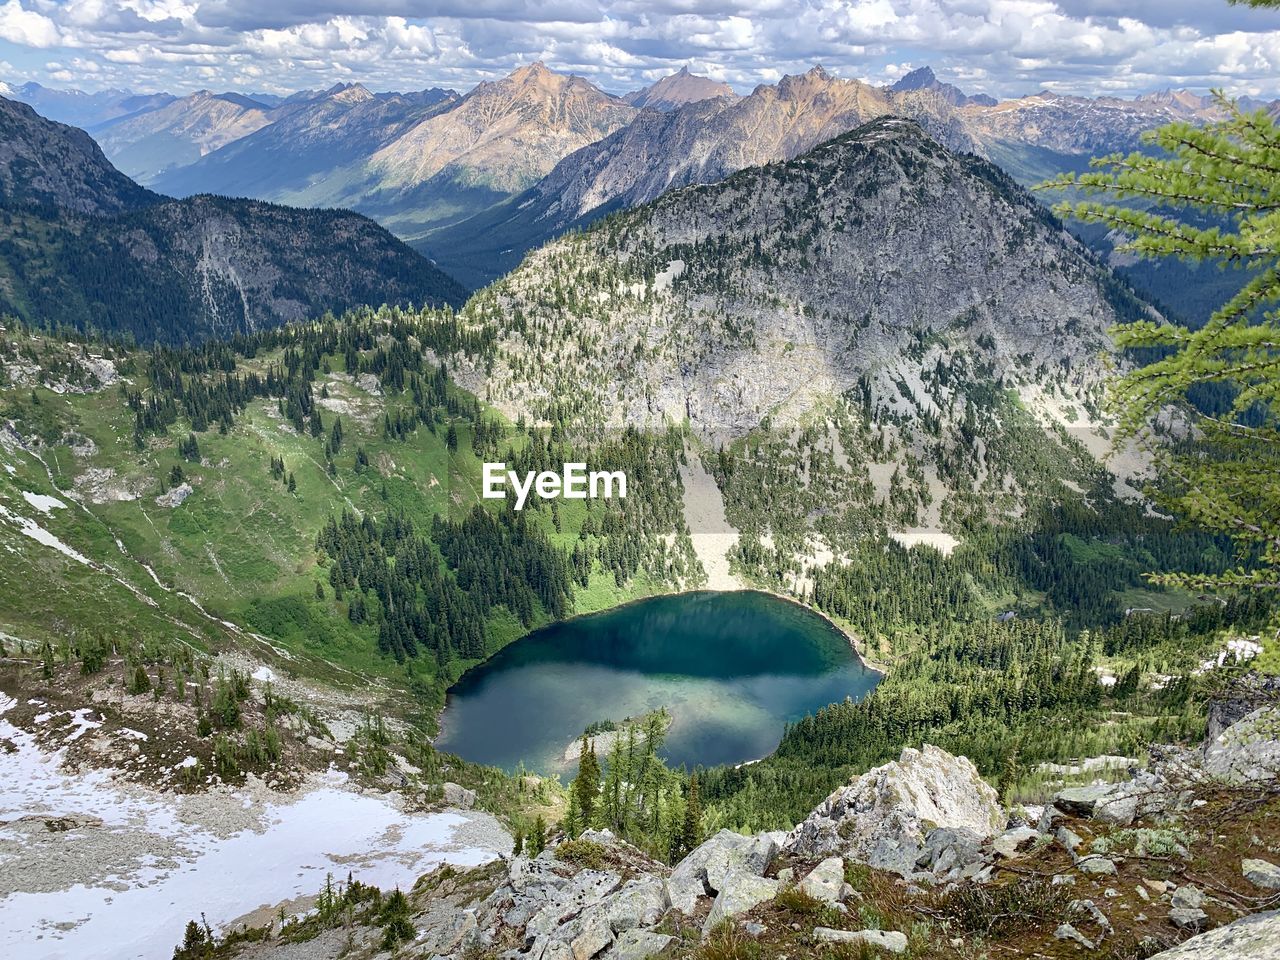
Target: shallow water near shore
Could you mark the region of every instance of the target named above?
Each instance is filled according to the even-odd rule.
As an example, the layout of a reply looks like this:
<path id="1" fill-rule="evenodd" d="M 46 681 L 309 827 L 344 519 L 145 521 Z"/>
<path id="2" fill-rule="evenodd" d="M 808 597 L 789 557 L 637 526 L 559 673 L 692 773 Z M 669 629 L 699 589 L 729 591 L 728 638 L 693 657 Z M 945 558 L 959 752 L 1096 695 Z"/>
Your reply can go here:
<path id="1" fill-rule="evenodd" d="M 589 725 L 604 720 L 619 721 L 665 707 L 673 718 L 662 753 L 672 765 L 739 763 L 761 758 L 776 748 L 786 724 L 835 701 L 866 696 L 880 677 L 855 655 L 847 637 L 824 618 L 800 605 L 757 591 L 688 593 L 642 600 L 610 611 L 553 624 L 519 640 L 468 673 L 451 689 L 437 746 L 465 758 L 513 769 L 522 761 L 528 769 L 550 774 L 563 771 L 562 751 Z"/>

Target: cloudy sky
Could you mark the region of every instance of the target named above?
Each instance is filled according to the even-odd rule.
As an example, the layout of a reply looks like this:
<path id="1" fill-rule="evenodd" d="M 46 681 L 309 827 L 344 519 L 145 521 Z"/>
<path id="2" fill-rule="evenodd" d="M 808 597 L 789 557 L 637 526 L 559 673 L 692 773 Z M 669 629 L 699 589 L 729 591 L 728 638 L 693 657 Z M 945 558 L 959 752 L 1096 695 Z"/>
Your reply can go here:
<path id="1" fill-rule="evenodd" d="M 539 58 L 555 69 L 581 74 L 614 93 L 631 89 L 682 66 L 728 81 L 741 92 L 819 63 L 841 76 L 888 83 L 913 67 L 929 64 L 945 79 L 999 96 L 1021 95 L 1046 86 L 1065 92 L 1133 94 L 1166 87 L 1225 88 L 1236 94 L 1280 96 L 1280 12 L 1230 6 L 1223 0 L 642 0 L 114 0 L 0 0 L 0 79 L 95 89 L 110 87 L 181 92 L 204 88 L 283 92 L 358 80 L 379 91 L 442 86 L 463 89 Z"/>

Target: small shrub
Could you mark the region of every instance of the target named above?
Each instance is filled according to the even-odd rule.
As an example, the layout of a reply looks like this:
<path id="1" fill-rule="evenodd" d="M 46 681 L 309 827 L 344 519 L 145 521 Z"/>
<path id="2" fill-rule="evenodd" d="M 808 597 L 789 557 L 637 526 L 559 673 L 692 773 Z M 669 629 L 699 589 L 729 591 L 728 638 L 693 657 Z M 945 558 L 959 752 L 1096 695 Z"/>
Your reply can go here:
<path id="1" fill-rule="evenodd" d="M 793 913 L 806 916 L 811 916 L 822 912 L 825 908 L 826 904 L 798 886 L 790 885 L 780 891 L 774 899 L 774 903 L 781 908 Z"/>
<path id="2" fill-rule="evenodd" d="M 585 868 L 594 869 L 599 869 L 603 866 L 606 849 L 600 844 L 590 840 L 577 839 L 564 841 L 555 848 L 555 857 L 564 862 L 573 863 Z"/>
<path id="3" fill-rule="evenodd" d="M 1069 913 L 1070 893 L 1068 888 L 1040 879 L 1027 879 L 999 886 L 964 885 L 955 887 L 941 897 L 937 904 L 940 913 L 967 931 L 995 935 L 1025 929 L 1043 922 L 1064 923 Z"/>
<path id="4" fill-rule="evenodd" d="M 732 919 L 727 919 L 719 924 L 710 931 L 693 954 L 693 960 L 761 960 L 764 956 L 759 943 L 745 934 Z"/>

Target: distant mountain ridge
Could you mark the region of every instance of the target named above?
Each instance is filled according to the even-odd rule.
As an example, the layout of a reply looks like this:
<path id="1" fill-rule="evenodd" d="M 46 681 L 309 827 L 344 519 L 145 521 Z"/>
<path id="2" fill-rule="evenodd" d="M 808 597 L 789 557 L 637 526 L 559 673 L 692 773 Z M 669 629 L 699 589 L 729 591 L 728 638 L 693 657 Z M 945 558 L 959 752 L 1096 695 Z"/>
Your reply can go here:
<path id="1" fill-rule="evenodd" d="M 273 122 L 275 109 L 243 95 L 202 90 L 154 109 L 133 113 L 98 124 L 90 131 L 106 154 L 120 170 L 147 184 L 168 169 L 190 164 L 206 154 L 252 133 Z"/>
<path id="2" fill-rule="evenodd" d="M 345 211 L 299 210 L 257 202 L 204 196 L 175 201 L 141 187 L 113 167 L 85 131 L 43 119 L 29 106 L 0 98 L 0 297 L 0 310 L 39 325 L 63 324 L 136 338 L 142 342 L 184 342 L 239 333 L 366 304 L 461 303 L 463 288 L 369 219 Z"/>
<path id="3" fill-rule="evenodd" d="M 330 91 L 278 122 L 156 180 L 157 188 L 178 195 L 207 192 L 243 195 L 310 206 L 341 206 L 373 216 L 402 236 L 414 237 L 432 226 L 461 219 L 527 188 L 547 174 L 562 157 L 626 125 L 637 110 L 580 78 L 557 74 L 536 62 L 496 81 L 486 81 L 462 97 L 440 90 L 431 95 L 375 95 L 359 85 Z"/>
<path id="4" fill-rule="evenodd" d="M 743 168 L 791 159 L 822 142 L 882 115 L 912 116 L 952 149 L 975 153 L 979 148 L 949 104 L 919 90 L 897 93 L 833 76 L 820 66 L 801 75 L 785 77 L 775 85 L 760 85 L 746 97 L 700 100 L 666 112 L 646 111 L 621 130 L 570 155 L 528 193 L 490 211 L 429 236 L 419 245 L 465 283 L 477 287 L 515 266 L 524 252 L 573 226 L 614 210 L 637 206 L 675 188 L 698 183 L 713 183 Z"/>

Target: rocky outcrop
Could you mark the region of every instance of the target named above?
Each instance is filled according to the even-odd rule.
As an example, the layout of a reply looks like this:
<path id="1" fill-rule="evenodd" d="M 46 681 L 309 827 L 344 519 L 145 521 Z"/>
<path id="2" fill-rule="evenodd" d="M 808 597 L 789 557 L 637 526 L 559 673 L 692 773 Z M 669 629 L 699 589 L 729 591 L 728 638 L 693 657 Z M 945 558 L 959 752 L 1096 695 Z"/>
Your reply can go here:
<path id="1" fill-rule="evenodd" d="M 1280 773 L 1280 706 L 1261 706 L 1225 729 L 1206 747 L 1204 754 L 1204 769 L 1211 775 L 1228 782 L 1237 783 L 1275 779 Z"/>
<path id="2" fill-rule="evenodd" d="M 1205 744 L 1206 750 L 1229 727 L 1261 707 L 1280 703 L 1280 677 L 1249 673 L 1233 684 L 1226 692 L 1212 700 L 1209 705 Z"/>
<path id="3" fill-rule="evenodd" d="M 786 837 L 784 851 L 806 860 L 838 854 L 865 864 L 909 876 L 917 872 L 920 861 L 946 873 L 962 858 L 956 848 L 961 846 L 975 855 L 980 844 L 999 833 L 1007 820 L 994 790 L 984 781 L 968 758 L 957 758 L 930 744 L 919 750 L 907 748 L 898 760 L 872 770 L 836 791 Z"/>
<path id="4" fill-rule="evenodd" d="M 1152 960 L 1280 960 L 1280 910 L 1250 916 L 1194 937 L 1171 949 L 1155 954 Z"/>
<path id="5" fill-rule="evenodd" d="M 717 896 L 733 876 L 762 876 L 778 853 L 783 835 L 779 833 L 763 833 L 753 838 L 726 830 L 721 830 L 690 853 L 673 869 L 667 885 L 671 906 L 687 915 L 694 912 L 700 897 Z"/>

